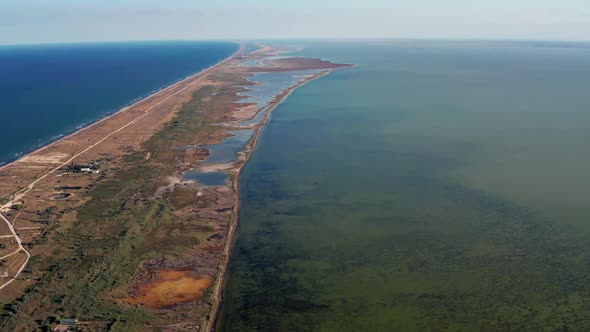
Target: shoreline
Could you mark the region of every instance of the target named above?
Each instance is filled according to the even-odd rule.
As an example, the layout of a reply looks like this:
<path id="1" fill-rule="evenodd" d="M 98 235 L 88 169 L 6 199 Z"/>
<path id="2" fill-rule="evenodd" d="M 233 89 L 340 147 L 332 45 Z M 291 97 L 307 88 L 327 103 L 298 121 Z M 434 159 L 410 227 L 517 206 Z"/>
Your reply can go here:
<path id="1" fill-rule="evenodd" d="M 31 255 L 28 249 L 22 246 L 22 239 L 16 232 L 14 228 L 14 221 L 11 223 L 9 219 L 5 216 L 5 208 L 10 206 L 21 198 L 34 188 L 35 184 L 76 158 L 80 155 L 141 118 L 147 115 L 149 108 L 144 110 L 144 114 L 139 116 L 106 135 L 99 141 L 85 148 L 78 152 L 74 152 L 68 160 L 59 164 L 56 168 L 50 167 L 45 174 L 32 178 L 32 181 L 13 192 L 2 198 L 0 202 L 0 218 L 6 225 L 12 234 L 18 246 L 17 250 L 10 254 L 9 256 L 15 255 L 22 251 L 28 256 L 14 276 L 0 286 L 0 290 L 5 288 L 17 279 L 29 262 Z M 187 81 L 193 80 L 207 75 L 210 71 L 231 61 L 243 53 L 245 46 L 241 43 L 239 49 L 229 56 L 197 73 L 179 81 L 148 96 L 135 102 L 104 118 L 59 139 L 28 154 L 24 155 L 20 158 L 10 163 L 0 166 L 1 171 L 13 165 L 23 158 L 33 155 L 59 143 L 64 140 L 104 122 L 111 118 L 128 110 L 141 103 L 157 97 L 161 94 L 180 86 Z M 172 97 L 176 94 L 190 87 L 190 84 L 165 98 L 156 105 L 163 102 Z"/>
<path id="2" fill-rule="evenodd" d="M 252 137 L 246 145 L 244 150 L 248 152 L 243 162 L 235 171 L 235 176 L 231 186 L 235 193 L 234 198 L 236 203 L 236 207 L 232 213 L 228 233 L 224 247 L 224 258 L 223 267 L 220 271 L 220 276 L 216 279 L 214 289 L 214 302 L 210 313 L 209 318 L 206 322 L 204 331 L 209 332 L 215 332 L 220 316 L 222 306 L 224 301 L 223 294 L 225 287 L 227 275 L 229 268 L 230 259 L 234 244 L 236 232 L 239 225 L 240 195 L 240 178 L 243 168 L 247 165 L 255 151 L 258 144 L 261 132 L 270 120 L 271 113 L 298 88 L 304 85 L 329 74 L 340 68 L 333 68 L 324 70 L 307 78 L 288 88 L 281 93 L 272 101 L 263 107 L 266 107 L 264 119 L 257 127 Z"/>
<path id="3" fill-rule="evenodd" d="M 239 48 L 233 53 L 210 66 L 203 69 L 197 72 L 165 86 L 142 97 L 137 98 L 121 108 L 87 125 L 81 127 L 66 135 L 62 134 L 59 138 L 29 152 L 22 154 L 16 159 L 0 165 L 0 171 L 29 156 L 42 151 L 56 144 L 77 134 L 93 127 L 143 102 L 156 97 L 160 94 L 172 89 L 188 81 L 196 78 L 201 75 L 205 74 L 209 71 L 230 61 L 242 53 L 245 49 L 244 44 L 238 44 Z"/>
<path id="4" fill-rule="evenodd" d="M 223 61 L 234 55 L 233 53 L 227 57 L 214 64 L 176 80 L 174 80 L 169 83 L 165 84 L 160 87 L 142 95 L 132 100 L 112 109 L 112 111 L 103 112 L 96 117 L 83 122 L 63 131 L 62 133 L 55 135 L 31 146 L 25 150 L 12 153 L 16 158 L 5 161 L 0 161 L 0 172 L 4 166 L 8 166 L 31 154 L 33 154 L 41 151 L 45 148 L 81 131 L 111 117 L 124 110 L 134 106 L 138 103 L 142 102 L 147 99 L 165 91 L 177 84 L 179 84 L 186 80 L 192 79 L 195 76 L 218 65 Z"/>
<path id="5" fill-rule="evenodd" d="M 37 318 L 42 319 L 59 308 L 57 304 L 42 302 L 43 296 L 52 289 L 85 288 L 77 280 L 97 278 L 101 271 L 79 269 L 80 261 L 66 259 L 101 250 L 110 255 L 95 258 L 99 264 L 119 264 L 115 271 L 125 274 L 125 279 L 104 277 L 120 284 L 114 288 L 98 284 L 90 288 L 113 297 L 95 315 L 132 310 L 126 306 L 118 307 L 128 299 L 141 301 L 158 295 L 145 287 L 157 287 L 161 281 L 152 278 L 162 271 L 191 271 L 193 280 L 209 275 L 214 281 L 207 288 L 207 296 L 195 295 L 197 290 L 176 288 L 177 296 L 196 296 L 202 300 L 188 302 L 180 299 L 173 306 L 163 309 L 154 303 L 145 303 L 145 310 L 158 309 L 164 321 L 157 323 L 143 317 L 132 320 L 147 327 L 180 330 L 181 326 L 191 330 L 214 331 L 221 321 L 224 300 L 239 223 L 241 173 L 259 144 L 262 131 L 271 119 L 272 111 L 298 88 L 335 70 L 350 65 L 327 63 L 310 59 L 293 59 L 269 62 L 264 66 L 244 67 L 239 65 L 254 58 L 272 57 L 283 50 L 267 47 L 266 54 L 244 55 L 245 44 L 240 44 L 240 48 L 230 56 L 194 75 L 185 78 L 75 132 L 35 151 L 1 168 L 3 201 L 0 205 L 0 225 L 5 228 L 3 240 L 22 242 L 25 247 L 11 248 L 9 258 L 11 278 L 0 287 L 6 289 L 5 298 L 12 300 L 22 286 L 37 289 L 23 305 L 32 310 L 38 310 Z M 187 169 L 202 169 L 204 157 L 194 150 L 176 150 L 175 145 L 221 145 L 233 130 L 249 129 L 248 136 L 232 161 L 222 166 L 231 179 L 222 186 L 177 185 L 173 180 Z M 256 83 L 255 74 L 262 71 L 283 72 L 289 77 L 288 84 L 275 86 L 273 82 L 258 82 L 275 88 L 264 104 L 245 105 L 241 93 Z M 50 237 L 61 221 L 81 224 L 72 228 L 80 236 L 91 239 L 109 238 L 118 243 L 132 242 L 133 246 L 87 245 L 73 239 L 60 243 Z M 25 281 L 23 268 L 30 266 L 31 276 L 39 276 L 51 266 L 44 259 L 64 261 L 66 278 L 49 278 L 47 284 Z M 75 162 L 83 165 L 89 161 L 100 168 L 100 176 L 69 173 L 66 166 Z M 9 322 L 15 326 L 29 326 L 33 319 L 18 315 Z M 68 195 L 70 199 L 57 201 L 55 197 L 68 188 L 85 189 Z M 66 243 L 80 251 L 62 254 L 53 249 Z M 95 311 L 91 301 L 77 299 L 91 312 Z M 40 232 L 50 234 L 47 241 L 37 242 Z M 156 220 L 153 209 L 157 206 L 162 207 L 160 219 Z M 184 228 L 182 235 L 168 235 L 168 231 Z M 30 257 L 40 257 L 37 261 L 23 259 L 30 250 Z M 114 197 L 125 204 L 120 206 L 109 201 Z M 104 209 L 112 209 L 112 217 L 103 215 Z M 299 77 L 297 71 L 315 70 Z M 153 175 L 143 177 L 135 172 L 149 172 Z M 73 313 L 78 309 L 65 307 L 66 312 Z M 122 257 L 131 263 L 121 265 Z M 123 233 L 116 231 L 122 227 L 128 231 Z M 76 299 L 79 293 L 66 296 Z M 96 198 L 91 192 L 99 190 Z M 110 191 L 109 197 L 100 195 Z"/>

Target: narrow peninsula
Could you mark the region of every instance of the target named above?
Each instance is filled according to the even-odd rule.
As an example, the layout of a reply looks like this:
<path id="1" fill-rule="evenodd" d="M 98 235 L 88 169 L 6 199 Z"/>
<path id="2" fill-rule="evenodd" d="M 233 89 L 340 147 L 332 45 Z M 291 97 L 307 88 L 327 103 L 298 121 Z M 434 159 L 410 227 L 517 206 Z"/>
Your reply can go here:
<path id="1" fill-rule="evenodd" d="M 2 330 L 23 331 L 58 328 L 64 324 L 75 324 L 80 331 L 134 330 L 141 331 L 212 331 L 223 296 L 223 285 L 238 219 L 239 173 L 254 150 L 262 127 L 268 122 L 271 111 L 299 86 L 347 65 L 316 59 L 288 56 L 288 49 L 266 45 L 248 45 L 218 64 L 135 103 L 106 118 L 0 168 L 0 298 L 8 312 L 1 318 Z M 281 75 L 281 84 L 270 89 L 261 75 Z M 265 85 L 263 93 L 256 89 Z"/>

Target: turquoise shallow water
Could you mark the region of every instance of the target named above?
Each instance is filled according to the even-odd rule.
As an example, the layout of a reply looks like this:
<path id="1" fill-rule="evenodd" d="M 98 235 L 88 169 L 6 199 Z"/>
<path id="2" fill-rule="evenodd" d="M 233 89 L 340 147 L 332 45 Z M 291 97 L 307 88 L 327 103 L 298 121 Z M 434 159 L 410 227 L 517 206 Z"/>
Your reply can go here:
<path id="1" fill-rule="evenodd" d="M 279 94 L 290 87 L 296 84 L 307 75 L 316 73 L 318 71 L 312 70 L 307 71 L 298 71 L 282 73 L 257 73 L 248 79 L 258 84 L 253 86 L 248 86 L 249 90 L 247 93 L 248 97 L 239 102 L 256 103 L 260 110 L 252 119 L 237 122 L 238 125 L 246 127 L 258 124 L 264 119 L 267 108 L 264 107 L 269 103 Z M 202 163 L 206 164 L 221 164 L 234 162 L 237 158 L 239 152 L 243 149 L 254 133 L 254 129 L 228 130 L 229 137 L 219 144 L 202 146 L 210 150 L 210 156 Z M 202 185 L 215 186 L 225 185 L 228 178 L 227 174 L 223 172 L 205 173 L 195 170 L 186 173 L 182 178 L 196 181 Z M 195 148 L 198 146 L 191 146 L 187 147 L 177 147 L 181 149 L 186 148 Z"/>
<path id="2" fill-rule="evenodd" d="M 585 330 L 590 324 L 590 267 L 589 178 L 590 101 L 586 96 L 590 78 L 590 50 L 587 45 L 573 44 L 453 42 L 371 42 L 349 43 L 308 43 L 302 54 L 357 64 L 354 68 L 342 69 L 299 89 L 275 110 L 254 154 L 242 173 L 240 221 L 219 329 L 225 331 L 497 331 Z"/>
<path id="3" fill-rule="evenodd" d="M 289 72 L 283 73 L 279 72 L 257 73 L 248 79 L 259 84 L 247 87 L 249 90 L 240 94 L 248 97 L 241 100 L 242 103 L 256 103 L 260 109 L 262 108 L 273 100 L 278 95 L 290 87 L 295 85 L 306 76 L 318 73 L 318 70 L 302 70 L 300 71 Z M 256 116 L 249 120 L 241 121 L 239 124 L 243 126 L 248 126 L 260 123 L 265 118 L 265 112 L 259 112 Z"/>
<path id="4" fill-rule="evenodd" d="M 277 95 L 291 86 L 295 85 L 303 76 L 317 73 L 319 70 L 302 70 L 287 73 L 281 72 L 255 73 L 249 80 L 254 82 L 258 82 L 261 84 L 248 87 L 248 91 L 239 94 L 250 97 L 242 99 L 241 102 L 246 103 L 256 103 L 260 108 L 269 102 Z"/>
<path id="5" fill-rule="evenodd" d="M 183 175 L 183 180 L 192 180 L 196 181 L 200 184 L 206 186 L 223 186 L 227 184 L 229 180 L 228 174 L 223 172 L 213 172 L 205 173 L 193 171 L 190 171 Z"/>
<path id="6" fill-rule="evenodd" d="M 210 154 L 203 163 L 208 164 L 228 163 L 236 160 L 239 150 L 240 152 L 253 134 L 253 130 L 233 130 L 228 132 L 231 136 L 225 139 L 222 143 L 213 145 L 202 146 L 210 150 Z"/>

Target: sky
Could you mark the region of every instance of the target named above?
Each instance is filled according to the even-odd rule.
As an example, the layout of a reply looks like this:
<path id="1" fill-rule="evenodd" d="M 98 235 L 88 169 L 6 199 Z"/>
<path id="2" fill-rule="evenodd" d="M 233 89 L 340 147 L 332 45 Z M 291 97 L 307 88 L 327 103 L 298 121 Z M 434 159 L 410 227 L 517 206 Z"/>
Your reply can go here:
<path id="1" fill-rule="evenodd" d="M 296 0 L 93 0 L 0 0 L 0 44 L 14 44 L 138 40 L 232 40 L 255 39 L 365 38 L 473 39 L 550 40 L 590 40 L 590 0 Z"/>

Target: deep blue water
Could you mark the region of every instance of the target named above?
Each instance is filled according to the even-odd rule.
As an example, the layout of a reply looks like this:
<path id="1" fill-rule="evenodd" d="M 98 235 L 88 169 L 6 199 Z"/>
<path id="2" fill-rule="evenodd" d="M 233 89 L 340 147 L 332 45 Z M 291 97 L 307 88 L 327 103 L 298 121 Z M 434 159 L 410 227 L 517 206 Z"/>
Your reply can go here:
<path id="1" fill-rule="evenodd" d="M 238 44 L 223 42 L 131 42 L 121 43 L 15 46 L 0 46 L 0 114 L 4 128 L 0 132 L 0 164 L 16 159 L 20 154 L 28 152 L 105 116 L 136 100 L 212 65 L 229 56 L 238 48 Z"/>

